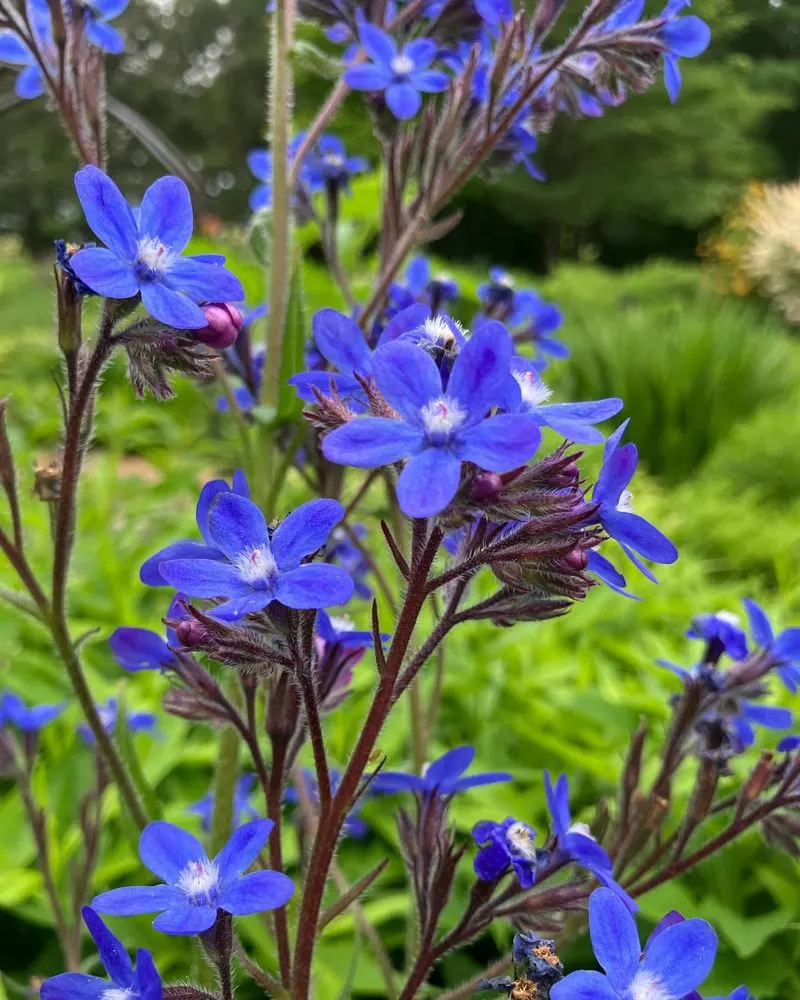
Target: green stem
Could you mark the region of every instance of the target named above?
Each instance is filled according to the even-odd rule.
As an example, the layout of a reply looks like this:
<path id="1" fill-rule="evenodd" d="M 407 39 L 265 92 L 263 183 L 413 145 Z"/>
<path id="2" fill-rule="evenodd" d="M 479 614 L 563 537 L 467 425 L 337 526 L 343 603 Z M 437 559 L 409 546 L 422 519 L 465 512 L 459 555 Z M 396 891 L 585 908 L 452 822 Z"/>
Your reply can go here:
<path id="1" fill-rule="evenodd" d="M 215 775 L 214 798 L 211 828 L 210 852 L 212 857 L 218 853 L 229 839 L 233 828 L 233 822 L 235 787 L 238 775 L 240 738 L 234 726 L 227 726 L 220 735 L 218 761 Z"/>
<path id="2" fill-rule="evenodd" d="M 246 419 L 238 403 L 221 359 L 217 358 L 213 361 L 214 373 L 226 400 L 228 404 L 228 408 L 234 419 L 240 439 L 242 448 L 242 459 L 248 479 L 252 479 L 254 463 L 250 438 L 250 429 Z"/>

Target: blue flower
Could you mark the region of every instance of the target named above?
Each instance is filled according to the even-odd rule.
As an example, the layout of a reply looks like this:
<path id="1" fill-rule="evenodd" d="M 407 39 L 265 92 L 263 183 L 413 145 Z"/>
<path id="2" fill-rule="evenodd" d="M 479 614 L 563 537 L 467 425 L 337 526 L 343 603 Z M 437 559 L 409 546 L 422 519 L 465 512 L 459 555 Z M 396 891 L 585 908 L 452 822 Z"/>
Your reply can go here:
<path id="1" fill-rule="evenodd" d="M 247 154 L 246 161 L 251 172 L 260 183 L 251 192 L 249 198 L 249 206 L 253 212 L 269 208 L 271 204 L 273 166 L 271 153 L 265 149 L 254 149 Z"/>
<path id="2" fill-rule="evenodd" d="M 482 881 L 493 881 L 503 875 L 509 867 L 513 868 L 522 889 L 531 888 L 536 878 L 538 854 L 535 846 L 536 830 L 524 823 L 510 817 L 501 823 L 486 821 L 479 822 L 473 829 L 472 834 L 476 842 L 481 848 L 474 860 L 474 870 L 478 879 Z"/>
<path id="3" fill-rule="evenodd" d="M 13 31 L 0 30 L 0 62 L 4 62 L 21 68 L 15 83 L 15 92 L 21 99 L 34 99 L 45 93 L 46 85 L 39 63 L 34 55 Z M 57 67 L 57 52 L 53 36 L 52 21 L 47 0 L 26 0 L 26 14 L 38 53 L 52 71 Z"/>
<path id="4" fill-rule="evenodd" d="M 124 626 L 116 629 L 109 638 L 109 645 L 118 664 L 128 672 L 138 672 L 144 670 L 156 670 L 165 671 L 174 667 L 177 661 L 176 654 L 169 648 L 181 645 L 173 629 L 167 628 L 166 639 L 152 630 L 135 627 Z M 171 602 L 166 615 L 167 620 L 179 620 L 188 616 L 181 603 L 185 599 L 185 595 L 179 593 Z"/>
<path id="5" fill-rule="evenodd" d="M 205 484 L 201 490 L 196 509 L 196 520 L 203 542 L 183 540 L 171 544 L 160 550 L 145 561 L 140 570 L 140 581 L 149 586 L 165 586 L 167 582 L 160 573 L 160 564 L 168 560 L 206 558 L 224 561 L 225 556 L 215 545 L 208 528 L 208 517 L 212 501 L 223 492 L 230 492 L 249 500 L 249 489 L 245 475 L 240 469 L 233 473 L 232 486 L 223 480 L 213 480 Z"/>
<path id="6" fill-rule="evenodd" d="M 245 297 L 239 279 L 217 263 L 181 255 L 190 240 L 193 225 L 191 201 L 187 185 L 177 177 L 161 177 L 147 189 L 138 210 L 134 212 L 112 180 L 95 166 L 85 166 L 75 175 L 75 186 L 89 226 L 108 249 L 98 247 L 82 249 L 71 258 L 71 266 L 80 279 L 99 295 L 114 299 L 130 298 L 140 293 L 145 307 L 156 320 L 179 329 L 202 329 L 208 321 L 197 303 L 237 301 Z"/>
<path id="7" fill-rule="evenodd" d="M 363 22 L 360 29 L 360 43 L 372 62 L 349 66 L 343 75 L 344 82 L 353 89 L 372 92 L 383 92 L 387 105 L 397 119 L 404 120 L 414 117 L 421 108 L 421 93 L 434 93 L 446 90 L 450 80 L 446 73 L 428 68 L 437 54 L 437 44 L 430 39 L 418 38 L 408 42 L 399 51 L 395 39 L 375 25 Z"/>
<path id="8" fill-rule="evenodd" d="M 258 818 L 258 812 L 251 802 L 251 798 L 255 783 L 255 775 L 251 773 L 244 773 L 238 778 L 234 794 L 233 805 L 233 826 L 239 826 L 247 820 L 253 820 Z M 203 798 L 188 807 L 187 811 L 200 817 L 203 830 L 208 833 L 211 829 L 214 804 L 213 786 Z"/>
<path id="9" fill-rule="evenodd" d="M 558 307 L 545 301 L 534 289 L 516 289 L 513 277 L 504 268 L 490 268 L 490 281 L 479 286 L 477 290 L 483 311 L 474 321 L 475 326 L 487 319 L 497 319 L 509 326 L 514 332 L 514 341 L 529 341 L 542 351 L 556 358 L 565 358 L 569 356 L 569 350 L 561 342 L 550 336 L 563 324 L 563 315 Z"/>
<path id="10" fill-rule="evenodd" d="M 206 523 L 214 546 L 208 553 L 201 552 L 190 558 L 171 558 L 158 564 L 161 577 L 179 590 L 198 598 L 227 598 L 226 602 L 214 610 L 216 614 L 233 619 L 261 610 L 274 600 L 290 608 L 307 609 L 343 604 L 352 596 L 353 582 L 343 569 L 326 564 L 301 564 L 302 560 L 322 548 L 335 524 L 341 520 L 344 510 L 337 501 L 323 499 L 310 501 L 297 508 L 270 534 L 262 511 L 248 499 L 229 492 L 220 492 L 212 499 Z"/>
<path id="11" fill-rule="evenodd" d="M 620 398 L 609 398 L 588 402 L 549 404 L 545 402 L 551 396 L 551 391 L 542 381 L 534 364 L 518 355 L 512 359 L 511 371 L 513 378 L 505 408 L 511 412 L 526 413 L 538 426 L 548 426 L 569 440 L 581 443 L 603 443 L 603 434 L 592 426 L 617 414 L 624 405 Z"/>
<path id="12" fill-rule="evenodd" d="M 777 750 L 781 752 L 791 752 L 800 748 L 800 735 L 790 735 L 779 741 L 777 745 Z"/>
<path id="13" fill-rule="evenodd" d="M 319 611 L 316 619 L 317 687 L 320 706 L 323 711 L 329 711 L 339 705 L 348 695 L 354 667 L 362 658 L 367 648 L 374 646 L 372 632 L 353 629 L 353 623 L 346 617 L 331 618 L 323 611 Z M 381 635 L 382 640 L 389 637 Z"/>
<path id="14" fill-rule="evenodd" d="M 604 462 L 593 490 L 592 501 L 600 505 L 597 518 L 608 535 L 619 543 L 624 553 L 647 578 L 654 582 L 659 582 L 640 557 L 657 563 L 670 564 L 678 560 L 677 548 L 664 534 L 642 517 L 634 513 L 631 506 L 632 496 L 627 488 L 638 465 L 638 453 L 635 445 L 630 443 L 620 447 L 619 442 L 627 421 L 607 440 L 604 455 Z M 593 552 L 595 559 L 590 559 L 589 569 L 616 588 L 624 587 L 624 577 L 617 573 L 618 581 L 605 570 L 609 566 L 615 571 L 605 558 Z"/>
<path id="15" fill-rule="evenodd" d="M 513 780 L 512 774 L 504 772 L 488 772 L 464 776 L 464 772 L 469 768 L 475 758 L 475 751 L 472 746 L 464 745 L 448 751 L 425 768 L 421 776 L 402 772 L 382 771 L 374 778 L 370 785 L 371 790 L 389 794 L 397 792 L 411 791 L 424 797 L 433 796 L 449 796 L 475 787 Z"/>
<path id="16" fill-rule="evenodd" d="M 429 259 L 423 255 L 419 255 L 410 261 L 404 273 L 404 284 L 394 283 L 390 286 L 389 297 L 396 307 L 403 309 L 417 302 L 422 302 L 429 306 L 432 313 L 438 312 L 442 306 L 459 295 L 459 285 L 445 275 L 432 275 Z"/>
<path id="17" fill-rule="evenodd" d="M 367 161 L 361 157 L 348 155 L 342 140 L 330 133 L 321 136 L 306 160 L 306 165 L 312 189 L 328 188 L 349 191 L 351 176 L 368 171 Z"/>
<path id="18" fill-rule="evenodd" d="M 127 8 L 129 0 L 84 0 L 83 7 L 85 21 L 84 28 L 85 37 L 98 48 L 110 54 L 121 54 L 124 50 L 124 37 L 115 29 L 108 22 L 121 14 Z"/>
<path id="19" fill-rule="evenodd" d="M 274 825 L 270 819 L 257 819 L 238 828 L 217 856 L 211 861 L 200 842 L 191 834 L 167 822 L 159 821 L 149 824 L 142 833 L 139 845 L 140 856 L 146 867 L 160 878 L 163 884 L 117 888 L 101 894 L 93 899 L 92 906 L 102 913 L 119 916 L 159 913 L 153 923 L 155 929 L 171 935 L 189 935 L 205 932 L 216 922 L 218 908 L 237 917 L 274 909 L 284 905 L 293 894 L 293 884 L 285 874 L 267 870 L 245 874 L 261 852 Z"/>
<path id="20" fill-rule="evenodd" d="M 98 704 L 96 707 L 101 724 L 106 733 L 113 734 L 118 724 L 118 700 L 111 696 L 105 703 Z M 125 724 L 132 733 L 143 731 L 150 731 L 155 727 L 157 720 L 156 716 L 151 713 L 141 712 L 131 712 L 126 715 Z M 82 723 L 76 728 L 79 734 L 87 744 L 93 745 L 95 741 L 94 733 L 86 723 Z"/>
<path id="21" fill-rule="evenodd" d="M 613 878 L 613 864 L 608 854 L 594 838 L 585 824 L 572 822 L 569 801 L 569 791 L 567 777 L 562 774 L 553 787 L 548 771 L 544 771 L 546 799 L 552 822 L 552 832 L 556 841 L 553 858 L 557 860 L 561 858 L 571 860 L 588 871 L 632 911 L 638 910 L 637 904 Z"/>
<path id="22" fill-rule="evenodd" d="M 723 651 L 734 660 L 744 660 L 748 654 L 746 633 L 739 627 L 738 616 L 725 611 L 714 614 L 702 614 L 695 617 L 686 633 L 687 638 L 703 640 L 709 645 L 709 652 L 705 659 L 716 662 Z"/>
<path id="23" fill-rule="evenodd" d="M 65 704 L 47 704 L 27 706 L 20 697 L 7 691 L 0 699 L 0 726 L 10 724 L 23 733 L 32 733 L 37 732 L 61 715 L 66 708 Z"/>
<path id="24" fill-rule="evenodd" d="M 660 37 L 666 48 L 664 55 L 664 79 L 667 92 L 672 103 L 676 103 L 681 87 L 682 79 L 678 58 L 693 58 L 702 54 L 710 44 L 711 34 L 709 26 L 700 18 L 694 15 L 677 17 L 678 13 L 690 4 L 690 0 L 670 0 L 661 16 L 668 19 L 661 30 Z"/>
<path id="25" fill-rule="evenodd" d="M 678 1000 L 696 988 L 706 979 L 714 963 L 718 942 L 712 927 L 704 920 L 690 919 L 666 928 L 652 941 L 642 955 L 635 919 L 621 900 L 609 889 L 601 888 L 592 893 L 589 903 L 589 931 L 594 954 L 606 975 L 593 971 L 580 971 L 572 973 L 551 988 L 551 1000 L 628 1000 L 646 997 L 650 1000 Z"/>
<path id="26" fill-rule="evenodd" d="M 64 973 L 48 979 L 40 986 L 40 1000 L 111 1000 L 118 997 L 124 997 L 128 1000 L 162 1000 L 162 982 L 149 951 L 142 949 L 137 951 L 135 969 L 123 945 L 108 929 L 94 910 L 87 906 L 81 910 L 84 921 L 95 944 L 110 981 L 91 975 L 80 973 Z"/>
<path id="27" fill-rule="evenodd" d="M 764 705 L 749 701 L 742 701 L 731 715 L 724 706 L 717 714 L 713 709 L 703 717 L 711 721 L 719 720 L 731 743 L 731 748 L 734 753 L 741 753 L 756 743 L 756 735 L 753 726 L 761 726 L 768 729 L 779 730 L 791 729 L 793 722 L 793 714 L 791 710 L 784 707 Z"/>
<path id="28" fill-rule="evenodd" d="M 765 612 L 753 600 L 745 599 L 744 604 L 748 615 L 752 637 L 758 646 L 774 660 L 777 673 L 784 684 L 791 693 L 796 693 L 800 687 L 800 628 L 791 628 L 783 630 L 776 638 Z"/>
<path id="29" fill-rule="evenodd" d="M 486 414 L 498 401 L 509 373 L 512 348 L 510 335 L 500 323 L 486 323 L 473 335 L 455 361 L 445 390 L 441 371 L 431 356 L 409 343 L 391 343 L 378 348 L 372 358 L 373 375 L 378 387 L 400 418 L 366 417 L 354 419 L 325 436 L 321 448 L 328 461 L 365 468 L 387 465 L 409 458 L 396 486 L 400 508 L 409 517 L 429 517 L 439 513 L 451 502 L 459 486 L 462 462 L 471 462 L 483 470 L 505 472 L 525 464 L 537 450 L 541 434 L 532 422 L 511 413 L 486 419 Z"/>

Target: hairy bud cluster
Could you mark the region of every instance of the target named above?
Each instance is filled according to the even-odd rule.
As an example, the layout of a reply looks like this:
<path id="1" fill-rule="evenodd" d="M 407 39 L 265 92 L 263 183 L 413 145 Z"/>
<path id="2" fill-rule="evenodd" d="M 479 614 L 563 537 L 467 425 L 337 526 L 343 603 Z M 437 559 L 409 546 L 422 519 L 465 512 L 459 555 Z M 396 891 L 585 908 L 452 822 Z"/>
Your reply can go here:
<path id="1" fill-rule="evenodd" d="M 209 379 L 213 376 L 212 360 L 195 338 L 174 330 L 159 326 L 151 321 L 143 321 L 130 327 L 119 336 L 128 355 L 128 374 L 137 396 L 142 399 L 150 392 L 159 400 L 174 398 L 175 393 L 169 380 L 169 374 L 177 372 L 200 379 Z"/>

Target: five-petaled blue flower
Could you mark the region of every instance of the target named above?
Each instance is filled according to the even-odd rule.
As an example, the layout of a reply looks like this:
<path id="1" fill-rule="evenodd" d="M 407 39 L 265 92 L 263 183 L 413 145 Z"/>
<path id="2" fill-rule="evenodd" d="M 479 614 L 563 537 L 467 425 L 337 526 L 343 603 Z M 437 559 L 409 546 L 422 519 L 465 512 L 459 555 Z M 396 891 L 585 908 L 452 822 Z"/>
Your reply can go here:
<path id="1" fill-rule="evenodd" d="M 361 157 L 348 155 L 344 144 L 340 138 L 332 134 L 324 134 L 319 139 L 307 158 L 304 165 L 307 171 L 311 189 L 316 190 L 324 189 L 349 191 L 350 181 L 353 176 L 368 170 L 367 161 Z"/>
<path id="2" fill-rule="evenodd" d="M 635 919 L 623 902 L 610 889 L 598 888 L 591 896 L 589 902 L 589 931 L 594 954 L 606 975 L 593 971 L 573 972 L 551 988 L 551 1000 L 680 1000 L 703 983 L 713 966 L 718 944 L 716 934 L 706 921 L 695 918 L 668 926 L 648 941 L 645 951 L 641 949 Z"/>
<path id="3" fill-rule="evenodd" d="M 768 619 L 762 608 L 752 600 L 744 599 L 744 604 L 748 615 L 752 637 L 756 644 L 774 661 L 776 672 L 789 691 L 795 694 L 800 688 L 800 627 L 784 629 L 776 638 Z"/>
<path id="4" fill-rule="evenodd" d="M 71 258 L 71 266 L 80 279 L 97 294 L 113 299 L 126 299 L 141 294 L 143 305 L 156 320 L 179 329 L 201 329 L 209 322 L 198 303 L 236 301 L 244 299 L 244 291 L 238 278 L 221 266 L 219 256 L 181 257 L 192 235 L 193 222 L 191 201 L 187 185 L 177 177 L 163 176 L 148 188 L 136 213 L 129 205 L 114 182 L 95 166 L 86 166 L 76 173 L 75 185 L 89 228 L 108 248 L 83 248 Z"/>
<path id="5" fill-rule="evenodd" d="M 360 43 L 372 62 L 352 65 L 346 69 L 343 79 L 353 89 L 372 92 L 383 92 L 387 105 L 396 118 L 404 120 L 414 117 L 421 108 L 421 93 L 434 93 L 446 90 L 449 84 L 449 76 L 442 71 L 428 69 L 437 54 L 437 43 L 430 39 L 417 38 L 407 43 L 399 51 L 395 39 L 375 25 L 364 22 L 360 29 Z"/>
<path id="6" fill-rule="evenodd" d="M 47 704 L 27 706 L 20 697 L 10 692 L 5 692 L 0 700 L 0 726 L 10 724 L 23 733 L 30 733 L 37 732 L 62 714 L 67 705 L 62 704 Z"/>
<path id="7" fill-rule="evenodd" d="M 370 784 L 370 790 L 389 794 L 397 792 L 411 791 L 424 797 L 431 796 L 447 796 L 476 787 L 513 780 L 513 776 L 506 772 L 488 772 L 465 776 L 464 772 L 469 768 L 475 758 L 475 751 L 472 746 L 464 745 L 448 751 L 425 768 L 421 776 L 403 772 L 381 771 Z"/>
<path id="8" fill-rule="evenodd" d="M 261 852 L 274 825 L 269 819 L 258 819 L 239 827 L 217 856 L 211 860 L 200 842 L 191 834 L 167 822 L 159 821 L 149 824 L 142 833 L 139 846 L 140 856 L 146 867 L 163 880 L 163 884 L 117 888 L 103 893 L 93 899 L 92 906 L 102 913 L 119 916 L 159 913 L 153 923 L 154 928 L 170 935 L 192 935 L 208 930 L 215 922 L 220 909 L 237 917 L 273 909 L 284 905 L 293 894 L 293 882 L 283 873 L 265 870 L 245 874 Z"/>
<path id="9" fill-rule="evenodd" d="M 546 799 L 552 822 L 552 830 L 556 843 L 552 860 L 558 860 L 560 856 L 574 862 L 587 870 L 603 885 L 612 892 L 632 911 L 638 909 L 637 904 L 613 878 L 613 865 L 610 857 L 601 845 L 592 837 L 588 827 L 582 823 L 572 824 L 567 776 L 562 774 L 553 786 L 548 771 L 544 771 Z"/>
<path id="10" fill-rule="evenodd" d="M 33 99 L 42 95 L 47 90 L 40 64 L 36 57 L 14 32 L 7 30 L 0 30 L 0 62 L 4 62 L 20 68 L 15 84 L 15 92 L 19 98 Z M 53 35 L 51 15 L 47 0 L 26 0 L 26 17 L 32 33 L 32 38 L 39 56 L 51 72 L 56 71 L 58 56 Z"/>
<path id="11" fill-rule="evenodd" d="M 119 723 L 118 702 L 116 698 L 110 697 L 106 702 L 95 706 L 102 726 L 106 733 L 112 734 Z M 126 716 L 124 723 L 131 732 L 152 731 L 157 721 L 155 714 L 143 712 L 129 712 Z M 86 723 L 80 723 L 77 728 L 79 734 L 87 744 L 93 745 L 95 741 L 94 733 Z"/>
<path id="12" fill-rule="evenodd" d="M 524 889 L 532 888 L 536 878 L 538 854 L 535 846 L 536 831 L 525 823 L 510 817 L 501 823 L 486 821 L 479 822 L 473 829 L 472 834 L 476 842 L 481 847 L 474 860 L 474 871 L 480 881 L 493 881 L 501 876 L 511 867 L 516 875 L 520 885 Z"/>
<path id="13" fill-rule="evenodd" d="M 238 826 L 248 820 L 258 819 L 258 813 L 251 800 L 256 778 L 253 773 L 246 773 L 239 776 L 234 793 L 233 804 L 233 825 Z M 203 798 L 188 807 L 187 811 L 200 817 L 203 830 L 209 832 L 211 828 L 214 804 L 214 792 L 212 787 Z"/>
<path id="14" fill-rule="evenodd" d="M 40 1000 L 146 1000 L 162 1000 L 162 982 L 149 951 L 142 949 L 137 951 L 135 968 L 123 944 L 112 934 L 92 908 L 86 906 L 81 910 L 83 919 L 96 946 L 101 961 L 111 981 L 95 976 L 76 972 L 64 973 L 48 979 L 40 986 Z"/>
<path id="15" fill-rule="evenodd" d="M 158 564 L 160 576 L 177 589 L 193 597 L 228 599 L 214 611 L 221 616 L 233 619 L 261 610 L 273 601 L 298 609 L 322 608 L 346 603 L 353 594 L 353 581 L 343 569 L 327 564 L 303 564 L 302 560 L 323 547 L 332 529 L 342 518 L 344 509 L 337 501 L 324 499 L 312 500 L 300 506 L 287 516 L 271 535 L 260 509 L 248 499 L 230 492 L 219 492 L 210 503 L 207 526 L 214 547 L 188 558 L 170 558 Z"/>
<path id="16" fill-rule="evenodd" d="M 451 502 L 459 486 L 462 462 L 470 462 L 485 470 L 502 473 L 523 465 L 535 454 L 541 435 L 534 423 L 519 415 L 505 414 L 487 418 L 488 411 L 498 403 L 508 378 L 512 352 L 511 337 L 501 323 L 487 322 L 471 337 L 455 361 L 445 390 L 442 373 L 433 358 L 417 346 L 400 341 L 377 348 L 372 358 L 373 378 L 384 397 L 398 413 L 399 419 L 379 417 L 356 418 L 329 433 L 323 440 L 322 451 L 329 461 L 368 469 L 408 459 L 396 487 L 401 510 L 410 517 L 426 517 L 438 514 Z"/>

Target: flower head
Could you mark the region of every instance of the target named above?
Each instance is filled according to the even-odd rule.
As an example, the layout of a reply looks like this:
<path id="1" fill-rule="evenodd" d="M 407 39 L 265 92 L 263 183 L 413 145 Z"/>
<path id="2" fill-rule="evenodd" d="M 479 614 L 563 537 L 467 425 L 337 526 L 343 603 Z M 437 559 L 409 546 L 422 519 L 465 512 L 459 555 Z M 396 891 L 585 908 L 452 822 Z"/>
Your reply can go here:
<path id="1" fill-rule="evenodd" d="M 442 374 L 433 357 L 412 344 L 400 341 L 377 348 L 372 360 L 373 377 L 381 393 L 398 413 L 398 419 L 367 417 L 354 419 L 329 433 L 323 440 L 323 453 L 329 461 L 368 469 L 408 459 L 396 487 L 401 509 L 410 517 L 426 517 L 438 514 L 451 502 L 459 486 L 462 462 L 471 462 L 483 470 L 505 472 L 525 464 L 534 454 L 541 438 L 538 428 L 526 418 L 510 414 L 487 418 L 488 411 L 498 402 L 508 377 L 512 350 L 510 336 L 500 323 L 486 323 L 473 335 L 457 357 L 445 388 Z"/>
<path id="2" fill-rule="evenodd" d="M 779 635 L 775 636 L 770 622 L 762 608 L 752 600 L 746 598 L 743 602 L 748 616 L 752 638 L 759 647 L 773 660 L 776 671 L 782 682 L 791 693 L 796 693 L 800 687 L 800 628 L 789 628 L 782 631 Z"/>
<path id="3" fill-rule="evenodd" d="M 702 614 L 695 617 L 686 633 L 687 638 L 704 640 L 709 646 L 704 658 L 705 662 L 716 662 L 724 651 L 734 660 L 743 660 L 748 654 L 746 634 L 739 624 L 738 616 L 725 611 L 714 614 Z"/>
<path id="4" fill-rule="evenodd" d="M 143 304 L 153 317 L 165 324 L 180 329 L 202 329 L 208 324 L 199 303 L 237 301 L 244 299 L 244 291 L 238 279 L 217 262 L 211 263 L 203 257 L 181 257 L 191 237 L 193 222 L 190 196 L 186 184 L 177 177 L 161 177 L 147 189 L 138 210 L 134 212 L 112 180 L 95 166 L 86 166 L 76 173 L 75 184 L 89 227 L 106 246 L 82 249 L 72 257 L 70 263 L 77 276 L 97 294 L 113 299 L 126 299 L 141 294 Z"/>
<path id="5" fill-rule="evenodd" d="M 61 715 L 66 708 L 66 704 L 47 704 L 27 706 L 20 697 L 10 692 L 5 692 L 0 700 L 0 727 L 7 724 L 12 725 L 22 733 L 34 733 L 38 731 Z"/>
<path id="6" fill-rule="evenodd" d="M 344 82 L 353 89 L 371 92 L 382 92 L 389 108 L 396 118 L 403 120 L 413 118 L 421 108 L 421 93 L 434 93 L 446 90 L 449 84 L 449 76 L 442 71 L 428 69 L 437 55 L 437 43 L 430 39 L 418 38 L 408 42 L 400 50 L 392 37 L 375 25 L 363 22 L 360 29 L 360 41 L 371 62 L 349 66 L 344 73 Z"/>
<path id="7" fill-rule="evenodd" d="M 351 178 L 355 175 L 369 170 L 367 162 L 363 157 L 349 156 L 341 139 L 331 134 L 324 134 L 319 139 L 305 162 L 312 190 L 324 189 L 349 192 Z"/>
<path id="8" fill-rule="evenodd" d="M 233 802 L 233 826 L 239 826 L 248 820 L 258 819 L 258 813 L 251 800 L 255 784 L 255 775 L 251 773 L 246 773 L 239 776 L 236 785 Z M 203 798 L 189 806 L 187 811 L 199 816 L 204 832 L 210 832 L 214 805 L 214 793 L 212 787 Z"/>
<path id="9" fill-rule="evenodd" d="M 227 599 L 214 611 L 219 616 L 235 619 L 264 608 L 273 601 L 297 609 L 321 608 L 345 603 L 352 596 L 353 582 L 343 569 L 326 564 L 303 564 L 302 560 L 318 551 L 325 543 L 334 525 L 340 521 L 344 511 L 339 502 L 323 499 L 310 501 L 297 508 L 271 533 L 261 510 L 248 499 L 230 492 L 218 492 L 208 508 L 207 527 L 214 549 L 183 558 L 169 558 L 157 564 L 160 576 L 168 583 L 193 597 Z"/>
<path id="10" fill-rule="evenodd" d="M 371 789 L 385 793 L 410 791 L 424 797 L 435 796 L 449 796 L 476 787 L 512 780 L 512 775 L 505 772 L 488 772 L 465 776 L 464 772 L 469 768 L 475 757 L 474 747 L 464 745 L 448 751 L 439 758 L 426 766 L 421 775 L 389 771 L 381 771 L 370 784 Z"/>
<path id="11" fill-rule="evenodd" d="M 551 336 L 563 324 L 563 315 L 557 306 L 547 302 L 533 289 L 519 289 L 512 275 L 503 269 L 495 267 L 489 270 L 490 281 L 479 286 L 477 291 L 483 311 L 475 319 L 473 324 L 476 328 L 487 319 L 495 319 L 505 324 L 513 331 L 515 341 L 529 341 L 544 353 L 556 358 L 569 357 L 569 351 L 562 343 Z M 544 362 L 538 361 L 539 368 L 544 367 Z"/>
<path id="12" fill-rule="evenodd" d="M 257 819 L 238 828 L 214 860 L 209 859 L 201 843 L 191 834 L 169 823 L 161 821 L 150 823 L 142 833 L 139 846 L 141 861 L 163 881 L 155 886 L 127 887 L 110 890 L 94 898 L 92 906 L 100 912 L 117 916 L 159 913 L 152 925 L 158 930 L 173 935 L 192 935 L 208 930 L 216 922 L 218 909 L 237 916 L 274 909 L 285 904 L 293 893 L 293 884 L 285 874 L 267 870 L 245 874 L 261 852 L 274 825 L 269 819 Z"/>
<path id="13" fill-rule="evenodd" d="M 607 888 L 599 888 L 592 893 L 589 903 L 589 925 L 591 942 L 595 955 L 606 975 L 593 971 L 574 971 L 552 987 L 551 1000 L 681 1000 L 704 981 L 713 966 L 718 942 L 714 931 L 706 921 L 698 919 L 685 920 L 667 927 L 651 940 L 643 954 L 634 917 L 622 901 Z"/>
<path id="14" fill-rule="evenodd" d="M 473 829 L 472 834 L 476 842 L 481 847 L 474 860 L 474 869 L 479 881 L 492 881 L 500 877 L 511 867 L 516 875 L 522 889 L 528 889 L 535 883 L 538 855 L 536 845 L 536 830 L 524 823 L 510 817 L 501 823 L 486 821 L 479 822 Z"/>
<path id="15" fill-rule="evenodd" d="M 162 1000 L 162 982 L 149 951 L 141 949 L 137 952 L 135 968 L 123 945 L 109 930 L 91 907 L 85 906 L 81 911 L 86 926 L 94 942 L 110 981 L 82 973 L 64 973 L 48 979 L 41 985 L 40 994 L 42 1000 L 134 1000 Z"/>

